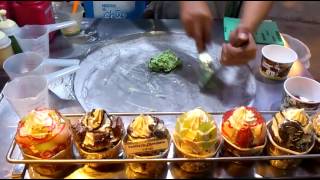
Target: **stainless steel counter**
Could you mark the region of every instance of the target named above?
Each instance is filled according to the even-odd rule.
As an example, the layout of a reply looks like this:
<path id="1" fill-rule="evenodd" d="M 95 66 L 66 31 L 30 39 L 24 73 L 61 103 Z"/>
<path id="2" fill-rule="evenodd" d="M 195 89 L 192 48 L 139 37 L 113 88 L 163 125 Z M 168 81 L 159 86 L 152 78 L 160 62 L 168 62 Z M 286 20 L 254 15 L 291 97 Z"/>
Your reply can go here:
<path id="1" fill-rule="evenodd" d="M 164 31 L 183 32 L 182 26 L 178 20 L 164 20 L 160 21 L 146 20 L 133 21 L 121 20 L 87 19 L 82 24 L 84 31 L 78 36 L 66 38 L 59 34 L 51 43 L 50 48 L 50 56 L 53 58 L 76 58 L 83 59 L 94 49 L 114 38 L 137 33 L 152 31 Z M 278 110 L 282 96 L 282 88 L 283 82 L 270 81 L 262 78 L 258 71 L 261 55 L 260 50 L 262 46 L 259 47 L 256 59 L 250 63 L 251 70 L 256 77 L 257 93 L 253 105 L 259 110 Z M 0 178 L 10 178 L 13 166 L 5 161 L 5 156 L 16 130 L 18 118 L 6 100 L 2 99 L 0 102 L 0 129 L 1 135 L 0 144 L 1 142 L 0 151 L 0 164 L 2 167 L 0 171 Z M 57 108 L 63 113 L 82 113 L 84 112 L 79 103 L 75 100 L 63 100 L 58 98 L 56 94 L 50 93 L 50 102 L 51 106 Z M 307 166 L 299 169 L 294 172 L 290 171 L 282 171 L 276 170 L 276 173 L 272 172 L 264 173 L 269 177 L 285 177 L 298 176 L 302 177 L 309 176 L 320 176 L 320 170 L 313 168 L 309 170 Z M 223 36 L 222 21 L 215 21 L 213 32 L 213 41 L 219 44 L 223 43 Z M 312 76 L 302 66 L 302 65 L 297 62 L 293 67 L 290 73 L 291 76 L 297 75 L 306 76 Z M 272 171 L 268 164 L 262 164 L 253 171 Z M 233 176 L 225 173 L 215 175 L 214 177 L 231 177 Z M 245 176 L 252 176 L 251 172 Z M 261 174 L 256 177 L 264 177 Z"/>

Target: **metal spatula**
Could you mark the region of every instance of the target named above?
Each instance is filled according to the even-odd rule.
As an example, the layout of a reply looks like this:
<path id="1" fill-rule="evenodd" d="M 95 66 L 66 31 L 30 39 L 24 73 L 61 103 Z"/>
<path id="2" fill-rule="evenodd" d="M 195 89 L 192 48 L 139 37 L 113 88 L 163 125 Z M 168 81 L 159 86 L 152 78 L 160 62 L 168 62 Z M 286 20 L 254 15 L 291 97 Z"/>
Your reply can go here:
<path id="1" fill-rule="evenodd" d="M 206 51 L 203 51 L 203 52 L 199 54 L 200 66 L 201 71 L 200 74 L 200 79 L 199 84 L 201 88 L 205 88 L 209 86 L 211 87 L 209 88 L 216 88 L 221 80 L 216 77 L 215 76 L 214 74 L 216 69 L 215 69 L 213 61 L 213 59 L 210 54 Z M 234 39 L 230 39 L 230 43 L 235 47 L 239 47 L 246 46 L 248 45 L 249 41 L 248 39 L 243 39 L 238 38 Z M 240 33 L 238 29 L 236 33 Z"/>
<path id="2" fill-rule="evenodd" d="M 205 52 L 200 53 L 198 58 L 200 61 L 200 73 L 199 84 L 201 88 L 205 87 L 209 80 L 210 80 L 214 73 L 214 70 L 213 59 L 210 54 L 206 51 L 203 51 Z"/>

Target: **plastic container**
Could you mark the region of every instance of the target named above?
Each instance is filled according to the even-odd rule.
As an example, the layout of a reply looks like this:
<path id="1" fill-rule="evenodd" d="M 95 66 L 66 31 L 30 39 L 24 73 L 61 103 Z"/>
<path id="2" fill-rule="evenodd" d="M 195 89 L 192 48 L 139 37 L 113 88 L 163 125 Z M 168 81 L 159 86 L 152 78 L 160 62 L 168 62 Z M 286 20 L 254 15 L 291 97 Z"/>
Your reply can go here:
<path id="1" fill-rule="evenodd" d="M 310 50 L 306 44 L 299 40 L 287 34 L 283 34 L 283 32 L 281 35 L 284 39 L 286 44 L 284 44 L 294 50 L 297 54 L 298 55 L 298 59 L 304 66 L 307 70 L 310 66 L 310 62 L 311 54 Z"/>
<path id="2" fill-rule="evenodd" d="M 7 19 L 7 16 L 8 12 L 6 10 L 2 9 L 0 11 L 0 30 L 4 32 L 11 40 L 12 47 L 15 54 L 23 52 L 17 41 L 14 35 L 19 29 L 19 28 L 16 23 L 12 20 L 11 19 Z"/>
<path id="3" fill-rule="evenodd" d="M 38 53 L 44 57 L 49 57 L 49 38 L 48 34 L 51 32 L 64 28 L 72 26 L 76 24 L 76 21 L 68 21 L 60 23 L 45 25 L 28 25 L 21 27 L 17 33 L 15 33 L 15 37 L 17 40 L 20 46 L 24 52 L 29 51 L 37 52 Z"/>
<path id="4" fill-rule="evenodd" d="M 85 12 L 85 17 L 92 18 L 98 18 L 117 19 L 137 19 L 142 17 L 146 5 L 146 1 L 84 1 L 83 4 L 84 4 Z"/>
<path id="5" fill-rule="evenodd" d="M 73 20 L 77 22 L 77 24 L 73 26 L 71 26 L 67 28 L 62 29 L 61 32 L 66 36 L 75 35 L 79 33 L 80 33 L 81 27 L 81 21 L 83 20 L 83 16 L 84 10 L 80 3 L 76 13 L 73 14 L 72 11 L 73 4 L 72 3 L 62 2 L 56 7 L 56 12 L 55 12 L 57 17 L 56 21 L 59 22 L 61 22 Z"/>
<path id="6" fill-rule="evenodd" d="M 55 23 L 55 19 L 54 18 L 52 5 L 51 1 L 13 1 L 11 3 L 13 14 L 15 18 L 15 20 L 20 27 L 26 25 L 40 25 L 51 24 Z M 52 32 L 50 35 L 50 40 L 53 39 L 54 35 Z"/>
<path id="7" fill-rule="evenodd" d="M 41 75 L 45 74 L 45 66 L 70 66 L 70 67 L 62 69 L 53 73 L 50 73 L 50 79 L 54 79 L 64 75 L 67 74 L 71 73 L 75 71 L 79 68 L 79 63 L 81 62 L 77 59 L 70 59 L 66 60 L 58 59 L 47 59 L 43 58 L 38 54 L 31 52 L 24 52 L 26 53 L 22 53 L 12 56 L 5 61 L 3 67 L 6 73 L 7 73 L 11 80 L 16 78 L 19 77 L 29 75 Z"/>
<path id="8" fill-rule="evenodd" d="M 39 25 L 50 24 L 55 23 L 51 1 L 15 1 L 13 2 L 12 3 L 12 7 L 15 18 L 16 21 L 19 26 L 30 25 Z"/>
<path id="9" fill-rule="evenodd" d="M 21 118 L 27 114 L 32 110 L 41 107 L 49 108 L 48 89 L 47 79 L 43 76 L 39 76 L 31 75 L 29 76 L 19 77 L 10 82 L 6 84 L 3 90 L 4 97 L 6 98 L 19 117 Z"/>
<path id="10" fill-rule="evenodd" d="M 6 34 L 1 31 L 0 32 L 0 63 L 2 68 L 3 63 L 6 59 L 14 54 L 11 44 L 11 42 L 10 38 L 8 38 Z"/>

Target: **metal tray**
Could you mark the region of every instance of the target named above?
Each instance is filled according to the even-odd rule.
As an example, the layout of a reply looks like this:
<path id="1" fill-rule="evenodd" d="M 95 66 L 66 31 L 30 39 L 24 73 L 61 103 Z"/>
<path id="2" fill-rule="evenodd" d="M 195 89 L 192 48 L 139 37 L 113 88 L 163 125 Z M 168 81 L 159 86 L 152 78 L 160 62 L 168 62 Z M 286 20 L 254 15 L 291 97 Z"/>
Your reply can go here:
<path id="1" fill-rule="evenodd" d="M 127 178 L 125 171 L 125 166 L 127 163 L 138 162 L 153 162 L 157 163 L 162 162 L 167 162 L 168 166 L 168 170 L 166 175 L 162 178 L 194 177 L 215 177 L 213 178 L 226 177 L 285 177 L 297 175 L 300 177 L 320 176 L 320 168 L 311 165 L 317 162 L 318 157 L 320 163 L 320 154 L 293 155 L 277 156 L 270 156 L 266 155 L 241 157 L 220 157 L 218 152 L 216 157 L 208 158 L 199 158 L 195 159 L 185 158 L 176 158 L 173 151 L 174 147 L 173 143 L 171 143 L 170 151 L 168 157 L 169 158 L 151 159 L 124 159 L 121 154 L 118 159 L 99 159 L 93 160 L 85 159 L 81 159 L 76 150 L 74 150 L 76 159 L 46 160 L 26 160 L 13 157 L 14 151 L 18 149 L 14 140 L 13 140 L 6 156 L 8 162 L 15 164 L 49 164 L 47 163 L 57 164 L 57 163 L 82 165 L 87 163 L 120 164 L 120 169 L 117 169 L 116 172 L 100 171 L 96 171 L 86 166 L 80 166 L 72 173 L 67 177 L 72 178 L 78 177 L 79 175 L 87 177 L 116 178 Z M 176 162 L 212 162 L 217 164 L 210 175 L 206 174 L 195 174 L 185 173 L 175 165 Z M 295 169 L 282 170 L 272 167 L 267 160 L 275 160 L 278 159 L 304 159 L 301 165 Z M 170 132 L 174 129 L 175 121 L 176 117 L 182 114 L 184 112 L 145 112 L 142 114 L 149 114 L 158 116 L 163 119 Z M 125 125 L 129 124 L 134 116 L 141 114 L 142 113 L 109 113 L 113 115 L 121 116 Z M 214 117 L 219 127 L 221 126 L 221 119 L 223 112 L 210 112 Z M 232 161 L 254 161 L 254 165 L 249 167 L 233 163 Z M 268 122 L 269 120 L 276 111 L 260 111 Z M 63 115 L 69 119 L 81 117 L 84 114 L 65 114 Z M 30 168 L 28 173 L 33 172 L 33 179 L 38 177 Z M 315 112 L 307 112 L 311 114 Z"/>
<path id="2" fill-rule="evenodd" d="M 238 66 L 222 66 L 219 61 L 221 50 L 220 44 L 212 43 L 208 46 L 208 52 L 212 55 L 215 65 L 215 76 L 219 81 L 219 88 L 215 90 L 211 90 L 199 88 L 199 84 L 200 69 L 197 51 L 193 40 L 183 33 L 155 31 L 150 32 L 134 34 L 111 40 L 92 52 L 81 62 L 81 66 L 75 75 L 74 84 L 74 90 L 76 98 L 85 110 L 89 111 L 94 108 L 103 108 L 113 112 L 173 111 L 184 111 L 193 108 L 194 104 L 200 105 L 210 111 L 223 111 L 239 105 L 253 105 L 256 93 L 256 80 L 248 65 Z M 155 55 L 168 49 L 172 50 L 183 62 L 181 67 L 167 74 L 150 72 L 147 66 L 149 59 Z"/>

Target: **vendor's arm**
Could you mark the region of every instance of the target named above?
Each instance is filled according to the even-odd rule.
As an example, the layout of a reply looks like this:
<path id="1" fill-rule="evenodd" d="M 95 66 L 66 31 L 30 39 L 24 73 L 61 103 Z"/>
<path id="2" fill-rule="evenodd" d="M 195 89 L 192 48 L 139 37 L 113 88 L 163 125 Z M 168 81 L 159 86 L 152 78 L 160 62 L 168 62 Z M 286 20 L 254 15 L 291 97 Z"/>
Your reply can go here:
<path id="1" fill-rule="evenodd" d="M 206 48 L 206 44 L 209 43 L 210 39 L 211 39 L 212 21 L 213 18 L 207 3 L 204 1 L 180 1 L 180 18 L 187 34 L 187 35 L 191 37 L 195 40 L 198 51 L 201 52 L 205 50 Z"/>
<path id="2" fill-rule="evenodd" d="M 272 6 L 272 1 L 245 1 L 244 6 L 242 11 L 241 20 L 239 25 L 236 30 L 230 33 L 230 43 L 223 44 L 222 51 L 221 63 L 225 65 L 238 65 L 245 64 L 249 61 L 255 58 L 256 54 L 256 44 L 253 35 L 257 29 L 260 24 L 264 19 L 268 13 Z"/>

